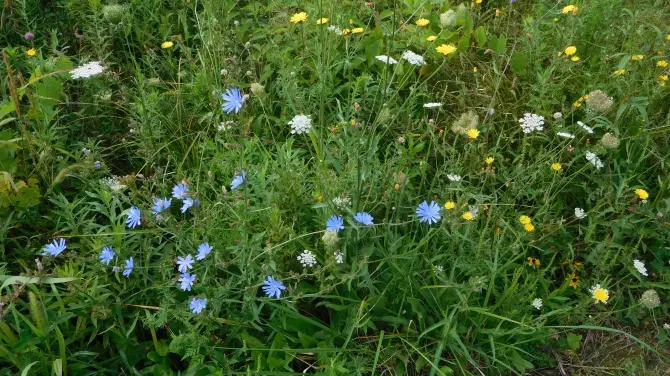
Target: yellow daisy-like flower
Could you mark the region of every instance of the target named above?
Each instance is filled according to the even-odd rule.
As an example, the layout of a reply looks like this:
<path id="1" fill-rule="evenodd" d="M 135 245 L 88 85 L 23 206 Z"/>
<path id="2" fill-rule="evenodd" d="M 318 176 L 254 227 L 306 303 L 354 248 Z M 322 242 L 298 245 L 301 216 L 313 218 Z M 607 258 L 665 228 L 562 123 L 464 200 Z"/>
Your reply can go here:
<path id="1" fill-rule="evenodd" d="M 469 138 L 473 139 L 475 139 L 481 134 L 479 133 L 481 132 L 474 128 L 473 128 L 466 130 L 466 134 Z"/>
<path id="2" fill-rule="evenodd" d="M 659 84 L 660 87 L 664 87 L 666 83 L 662 81 L 660 81 Z"/>
<path id="3" fill-rule="evenodd" d="M 561 171 L 562 169 L 562 167 L 560 163 L 553 163 L 551 166 L 552 170 L 557 171 Z"/>
<path id="4" fill-rule="evenodd" d="M 451 44 L 443 44 L 437 47 L 436 46 L 436 51 L 445 55 L 448 55 L 454 53 L 457 49 L 455 45 Z"/>
<path id="5" fill-rule="evenodd" d="M 468 211 L 464 213 L 463 213 L 462 217 L 464 220 L 468 220 L 468 221 L 473 219 L 474 217 L 472 212 Z"/>
<path id="6" fill-rule="evenodd" d="M 666 37 L 667 40 L 670 40 L 670 35 L 669 33 Z"/>
<path id="7" fill-rule="evenodd" d="M 27 50 L 26 53 L 29 56 L 35 56 L 37 52 L 36 49 L 32 48 L 31 48 Z"/>
<path id="8" fill-rule="evenodd" d="M 668 62 L 665 60 L 661 60 L 656 63 L 656 66 L 660 67 L 664 67 L 663 68 L 668 66 Z"/>
<path id="9" fill-rule="evenodd" d="M 443 207 L 448 210 L 454 209 L 456 205 L 455 206 L 455 202 L 451 201 L 446 201 Z"/>
<path id="10" fill-rule="evenodd" d="M 575 46 L 567 46 L 569 47 L 565 48 L 564 53 L 568 56 L 570 56 L 576 53 L 577 49 Z"/>
<path id="11" fill-rule="evenodd" d="M 355 28 L 350 31 L 355 34 L 358 33 L 362 33 L 364 32 L 364 28 L 361 27 Z"/>
<path id="12" fill-rule="evenodd" d="M 562 10 L 562 13 L 565 14 L 572 12 L 576 9 L 579 9 L 572 5 L 567 5 L 569 6 L 565 6 Z"/>
<path id="13" fill-rule="evenodd" d="M 529 257 L 527 258 L 528 262 L 528 265 L 531 266 L 540 266 L 541 264 L 540 260 L 534 257 Z"/>
<path id="14" fill-rule="evenodd" d="M 327 18 L 321 18 L 317 20 L 316 23 L 318 25 L 324 24 L 328 23 L 329 19 Z"/>
<path id="15" fill-rule="evenodd" d="M 560 20 L 558 18 L 554 18 L 553 21 L 553 22 L 557 22 Z"/>
<path id="16" fill-rule="evenodd" d="M 428 19 L 422 18 L 415 22 L 417 26 L 424 27 L 431 23 L 430 22 Z"/>
<path id="17" fill-rule="evenodd" d="M 571 287 L 576 290 L 579 284 L 580 277 L 578 276 L 574 273 L 573 273 L 568 276 L 570 281 L 569 283 L 569 287 Z"/>
<path id="18" fill-rule="evenodd" d="M 647 191 L 643 189 L 637 189 L 636 188 L 635 193 L 640 199 L 645 200 L 649 198 L 649 195 Z"/>
<path id="19" fill-rule="evenodd" d="M 483 1 L 484 0 L 476 0 L 476 4 L 481 4 Z"/>
<path id="20" fill-rule="evenodd" d="M 351 30 L 349 28 L 345 28 L 344 30 L 343 28 L 343 35 L 347 35 L 351 33 Z"/>
<path id="21" fill-rule="evenodd" d="M 642 59 L 644 59 L 644 55 L 632 55 L 631 59 L 634 61 L 644 60 Z"/>
<path id="22" fill-rule="evenodd" d="M 171 41 L 166 41 L 162 43 L 161 46 L 162 49 L 168 49 L 174 46 L 174 43 Z"/>
<path id="23" fill-rule="evenodd" d="M 668 75 L 659 75 L 658 78 L 661 81 L 668 81 L 669 77 Z"/>
<path id="24" fill-rule="evenodd" d="M 529 223 L 525 224 L 524 225 L 524 229 L 528 232 L 533 232 L 535 230 L 535 226 L 533 224 Z"/>
<path id="25" fill-rule="evenodd" d="M 574 56 L 570 59 L 572 60 L 570 61 L 577 62 L 581 60 L 579 56 Z"/>
<path id="26" fill-rule="evenodd" d="M 290 22 L 298 24 L 297 23 L 303 22 L 307 20 L 308 16 L 306 12 L 300 12 L 295 14 L 290 18 Z"/>
<path id="27" fill-rule="evenodd" d="M 519 217 L 519 219 L 520 223 L 525 225 L 526 224 L 530 224 L 531 222 L 531 218 L 529 216 L 523 215 Z"/>
<path id="28" fill-rule="evenodd" d="M 581 107 L 581 103 L 579 102 L 574 102 L 572 106 L 575 108 L 577 108 Z"/>
<path id="29" fill-rule="evenodd" d="M 492 157 L 488 157 L 485 159 L 485 163 L 489 165 L 493 163 L 494 162 L 494 158 Z"/>
<path id="30" fill-rule="evenodd" d="M 428 36 L 426 40 L 429 42 L 435 41 L 437 38 L 437 36 L 431 35 L 432 36 Z"/>
<path id="31" fill-rule="evenodd" d="M 477 72 L 478 70 L 477 66 L 473 66 L 473 72 Z"/>
<path id="32" fill-rule="evenodd" d="M 614 74 L 615 75 L 623 75 L 625 73 L 625 69 L 619 69 L 615 71 Z"/>
<path id="33" fill-rule="evenodd" d="M 597 284 L 590 289 L 590 293 L 591 292 L 596 304 L 598 303 L 602 303 L 606 304 L 609 298 L 609 294 L 608 290 L 603 288 L 598 284 Z"/>

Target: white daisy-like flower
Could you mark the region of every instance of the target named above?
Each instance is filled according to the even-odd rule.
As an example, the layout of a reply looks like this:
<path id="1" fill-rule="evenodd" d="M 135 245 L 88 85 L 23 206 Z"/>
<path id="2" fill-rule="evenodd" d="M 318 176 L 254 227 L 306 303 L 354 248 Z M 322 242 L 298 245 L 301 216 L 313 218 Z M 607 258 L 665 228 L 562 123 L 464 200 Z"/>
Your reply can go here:
<path id="1" fill-rule="evenodd" d="M 575 208 L 574 211 L 575 217 L 579 219 L 582 219 L 586 217 L 587 216 L 585 212 L 582 208 Z"/>
<path id="2" fill-rule="evenodd" d="M 454 174 L 447 174 L 447 178 L 452 182 L 460 182 L 462 179 L 462 177 L 458 175 Z"/>
<path id="3" fill-rule="evenodd" d="M 601 160 L 597 157 L 595 153 L 591 152 L 586 152 L 586 159 L 591 163 L 598 169 L 602 168 L 604 166 Z"/>
<path id="4" fill-rule="evenodd" d="M 70 71 L 70 73 L 73 79 L 86 78 L 99 74 L 103 72 L 105 68 L 97 61 L 93 61 L 76 68 Z"/>
<path id="5" fill-rule="evenodd" d="M 398 61 L 393 58 L 389 56 L 383 55 L 379 55 L 375 57 L 378 60 L 384 62 L 384 63 L 393 65 L 398 63 Z"/>
<path id="6" fill-rule="evenodd" d="M 297 259 L 301 264 L 304 268 L 313 267 L 317 264 L 317 261 L 315 256 L 312 252 L 308 250 L 304 250 L 298 257 L 297 255 Z"/>
<path id="7" fill-rule="evenodd" d="M 424 57 L 418 54 L 417 54 L 410 50 L 407 50 L 403 52 L 402 58 L 411 64 L 417 66 L 425 65 L 426 63 Z"/>
<path id="8" fill-rule="evenodd" d="M 563 114 L 560 112 L 556 112 L 553 114 L 553 118 L 556 120 L 561 120 L 563 118 Z"/>
<path id="9" fill-rule="evenodd" d="M 639 273 L 644 276 L 648 276 L 647 268 L 646 267 L 644 263 L 639 260 L 635 259 L 633 263 L 635 268 L 636 268 Z"/>
<path id="10" fill-rule="evenodd" d="M 572 139 L 573 139 L 576 137 L 570 133 L 566 132 L 557 132 L 557 135 L 561 137 Z"/>
<path id="11" fill-rule="evenodd" d="M 543 302 L 542 299 L 538 298 L 535 298 L 532 303 L 532 305 L 535 309 L 540 310 L 542 306 Z"/>
<path id="12" fill-rule="evenodd" d="M 586 131 L 587 133 L 592 134 L 594 133 L 593 128 L 590 127 L 586 125 L 582 122 L 581 121 L 577 121 L 577 125 Z"/>
<path id="13" fill-rule="evenodd" d="M 334 252 L 334 254 L 335 262 L 338 264 L 342 264 L 343 262 L 343 253 L 339 250 L 338 250 Z"/>
<path id="14" fill-rule="evenodd" d="M 309 133 L 312 125 L 310 116 L 300 114 L 302 115 L 297 115 L 290 121 L 288 123 L 291 127 L 291 134 L 296 134 Z"/>
<path id="15" fill-rule="evenodd" d="M 442 104 L 440 103 L 434 102 L 430 102 L 432 103 L 426 103 L 422 106 L 425 108 L 433 108 L 442 106 Z"/>
<path id="16" fill-rule="evenodd" d="M 523 118 L 519 119 L 520 126 L 522 127 L 524 133 L 528 134 L 534 131 L 540 131 L 544 129 L 544 117 L 539 115 L 529 113 L 525 113 Z"/>

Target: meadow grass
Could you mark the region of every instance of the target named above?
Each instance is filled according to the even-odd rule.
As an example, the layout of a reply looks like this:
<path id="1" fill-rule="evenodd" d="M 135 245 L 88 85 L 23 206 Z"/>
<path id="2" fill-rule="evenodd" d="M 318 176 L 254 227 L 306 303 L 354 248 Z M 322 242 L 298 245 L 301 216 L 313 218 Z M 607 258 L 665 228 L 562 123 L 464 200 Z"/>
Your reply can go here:
<path id="1" fill-rule="evenodd" d="M 182 374 L 187 375 L 465 375 L 666 374 L 669 364 L 670 216 L 669 173 L 670 4 L 663 0 L 637 1 L 586 0 L 560 1 L 311 1 L 34 1 L 5 1 L 0 19 L 2 45 L 0 115 L 0 375 Z"/>

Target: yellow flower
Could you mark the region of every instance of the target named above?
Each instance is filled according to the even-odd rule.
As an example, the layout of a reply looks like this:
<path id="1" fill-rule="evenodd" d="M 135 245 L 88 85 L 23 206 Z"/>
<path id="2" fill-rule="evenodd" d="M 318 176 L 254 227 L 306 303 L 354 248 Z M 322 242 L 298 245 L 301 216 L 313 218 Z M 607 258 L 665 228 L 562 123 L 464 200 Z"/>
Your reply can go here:
<path id="1" fill-rule="evenodd" d="M 576 9 L 579 9 L 572 5 L 567 5 L 569 6 L 565 6 L 562 10 L 562 13 L 565 14 L 572 12 Z"/>
<path id="2" fill-rule="evenodd" d="M 476 0 L 476 4 L 481 4 L 483 0 Z"/>
<path id="3" fill-rule="evenodd" d="M 570 281 L 569 283 L 569 287 L 571 287 L 576 290 L 579 284 L 580 277 L 578 276 L 574 273 L 573 273 L 568 276 Z"/>
<path id="4" fill-rule="evenodd" d="M 473 66 L 473 72 L 477 72 L 478 70 L 477 66 Z"/>
<path id="5" fill-rule="evenodd" d="M 428 19 L 422 18 L 415 22 L 417 26 L 423 27 L 427 26 L 430 22 Z"/>
<path id="6" fill-rule="evenodd" d="M 570 56 L 576 53 L 577 50 L 575 46 L 568 46 L 564 51 L 567 56 Z"/>
<path id="7" fill-rule="evenodd" d="M 656 63 L 656 66 L 661 67 L 666 67 L 668 66 L 668 62 L 665 60 L 661 60 Z"/>
<path id="8" fill-rule="evenodd" d="M 581 103 L 579 102 L 574 102 L 573 105 L 573 107 L 577 108 L 581 107 Z"/>
<path id="9" fill-rule="evenodd" d="M 329 18 L 321 18 L 317 20 L 316 23 L 318 25 L 324 24 L 328 23 Z"/>
<path id="10" fill-rule="evenodd" d="M 670 40 L 670 35 L 669 33 L 666 37 L 667 40 Z"/>
<path id="11" fill-rule="evenodd" d="M 318 202 L 322 202 L 323 200 L 323 196 L 319 194 L 318 196 L 317 194 L 316 201 Z"/>
<path id="12" fill-rule="evenodd" d="M 647 191 L 643 189 L 637 189 L 636 188 L 635 193 L 640 199 L 645 200 L 649 198 L 649 195 Z"/>
<path id="13" fill-rule="evenodd" d="M 623 75 L 625 73 L 625 69 L 619 69 L 615 71 L 614 74 L 615 75 Z"/>
<path id="14" fill-rule="evenodd" d="M 603 288 L 598 284 L 594 286 L 593 286 L 590 291 L 591 291 L 592 295 L 595 300 L 595 303 L 600 303 L 598 302 L 606 303 L 609 298 L 609 294 L 608 290 Z"/>
<path id="15" fill-rule="evenodd" d="M 437 38 L 437 36 L 432 35 L 427 37 L 427 41 L 430 42 L 435 41 Z"/>
<path id="16" fill-rule="evenodd" d="M 161 46 L 162 49 L 167 49 L 173 47 L 174 43 L 171 41 L 166 41 L 162 43 Z"/>
<path id="17" fill-rule="evenodd" d="M 554 18 L 553 21 L 553 22 L 557 22 L 560 20 L 558 18 Z"/>
<path id="18" fill-rule="evenodd" d="M 571 59 L 571 61 L 576 62 L 580 61 L 580 57 L 576 56 L 573 56 Z"/>
<path id="19" fill-rule="evenodd" d="M 344 30 L 343 28 L 343 35 L 347 35 L 351 33 L 351 30 L 349 28 L 345 28 Z"/>
<path id="20" fill-rule="evenodd" d="M 355 28 L 350 31 L 355 34 L 356 33 L 362 33 L 364 32 L 364 28 L 358 27 L 359 28 Z"/>
<path id="21" fill-rule="evenodd" d="M 531 218 L 529 216 L 523 215 L 519 217 L 519 219 L 520 223 L 525 225 L 526 224 L 530 224 L 531 222 Z"/>
<path id="22" fill-rule="evenodd" d="M 491 164 L 494 162 L 494 158 L 492 157 L 487 157 L 485 160 L 486 164 L 490 165 Z"/>
<path id="23" fill-rule="evenodd" d="M 455 208 L 455 203 L 452 201 L 447 201 L 446 203 L 445 201 L 444 207 L 445 209 L 450 210 Z"/>
<path id="24" fill-rule="evenodd" d="M 669 77 L 668 75 L 659 75 L 658 78 L 661 81 L 668 81 Z"/>
<path id="25" fill-rule="evenodd" d="M 476 139 L 480 134 L 480 133 L 477 129 L 473 128 L 466 130 L 466 134 L 469 138 L 474 139 Z"/>
<path id="26" fill-rule="evenodd" d="M 528 265 L 531 266 L 540 266 L 541 264 L 540 260 L 534 257 L 529 257 L 527 258 L 528 262 Z"/>
<path id="27" fill-rule="evenodd" d="M 307 20 L 308 16 L 306 12 L 300 12 L 295 14 L 290 18 L 290 22 L 298 24 L 297 23 L 303 22 Z"/>
<path id="28" fill-rule="evenodd" d="M 534 225 L 530 223 L 526 224 L 524 224 L 524 229 L 528 232 L 533 232 L 535 229 Z"/>
<path id="29" fill-rule="evenodd" d="M 634 61 L 644 60 L 642 59 L 644 59 L 644 55 L 632 55 L 631 59 Z"/>
<path id="30" fill-rule="evenodd" d="M 35 56 L 37 52 L 34 48 L 31 48 L 27 50 L 26 53 L 29 56 Z"/>
<path id="31" fill-rule="evenodd" d="M 666 86 L 665 85 L 665 82 L 661 81 L 660 83 L 659 81 L 659 86 L 662 87 Z"/>
<path id="32" fill-rule="evenodd" d="M 473 218 L 474 217 L 472 212 L 468 211 L 464 213 L 463 212 L 462 218 L 465 220 L 472 220 Z"/>
<path id="33" fill-rule="evenodd" d="M 445 55 L 448 55 L 453 53 L 458 49 L 452 44 L 443 44 L 437 47 L 436 46 L 436 51 Z"/>
<path id="34" fill-rule="evenodd" d="M 562 167 L 560 163 L 553 163 L 551 166 L 551 168 L 555 171 L 561 171 L 562 169 Z"/>
<path id="35" fill-rule="evenodd" d="M 558 51 L 560 52 L 557 52 L 557 56 L 559 57 L 562 56 L 563 52 L 562 51 Z"/>

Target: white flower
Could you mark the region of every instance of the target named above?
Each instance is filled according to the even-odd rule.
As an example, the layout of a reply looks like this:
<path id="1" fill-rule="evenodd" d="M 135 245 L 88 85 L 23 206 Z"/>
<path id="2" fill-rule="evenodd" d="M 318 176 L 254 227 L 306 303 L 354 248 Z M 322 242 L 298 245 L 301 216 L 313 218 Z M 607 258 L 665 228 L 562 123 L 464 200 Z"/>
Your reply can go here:
<path id="1" fill-rule="evenodd" d="M 544 117 L 539 115 L 529 113 L 525 113 L 523 118 L 518 120 L 519 121 L 524 133 L 528 134 L 534 131 L 540 131 L 544 129 L 543 124 L 544 126 Z"/>
<path id="2" fill-rule="evenodd" d="M 127 186 L 120 183 L 120 182 L 116 176 L 112 176 L 114 177 L 110 177 L 102 179 L 101 182 L 107 186 L 111 191 L 115 192 L 119 192 L 124 190 Z"/>
<path id="3" fill-rule="evenodd" d="M 417 66 L 425 65 L 426 63 L 424 58 L 420 55 L 413 52 L 409 50 L 405 50 L 401 58 L 407 61 L 411 64 Z"/>
<path id="4" fill-rule="evenodd" d="M 590 127 L 586 125 L 582 122 L 581 121 L 577 121 L 577 125 L 586 131 L 587 133 L 592 134 L 593 134 L 593 129 Z"/>
<path id="5" fill-rule="evenodd" d="M 576 137 L 570 133 L 566 132 L 557 132 L 557 135 L 561 137 L 573 139 Z"/>
<path id="6" fill-rule="evenodd" d="M 636 268 L 639 273 L 645 276 L 648 276 L 648 273 L 646 267 L 643 262 L 639 261 L 640 260 L 635 259 L 633 263 L 635 268 Z"/>
<path id="7" fill-rule="evenodd" d="M 378 60 L 388 64 L 396 64 L 399 62 L 393 58 L 389 56 L 384 55 L 380 55 L 375 57 Z"/>
<path id="8" fill-rule="evenodd" d="M 338 250 L 334 252 L 334 257 L 337 264 L 342 264 L 343 262 L 343 253 L 340 251 Z"/>
<path id="9" fill-rule="evenodd" d="M 422 106 L 425 108 L 430 108 L 439 107 L 443 104 L 435 102 L 430 102 L 432 103 L 426 103 Z"/>
<path id="10" fill-rule="evenodd" d="M 604 166 L 600 159 L 597 157 L 595 153 L 591 152 L 586 152 L 586 159 L 590 162 L 598 169 L 602 168 Z"/>
<path id="11" fill-rule="evenodd" d="M 553 117 L 555 120 L 559 120 L 563 118 L 563 114 L 560 112 L 555 112 L 553 115 Z"/>
<path id="12" fill-rule="evenodd" d="M 458 175 L 454 174 L 448 174 L 447 177 L 450 181 L 455 182 L 460 182 L 462 179 L 462 177 Z"/>
<path id="13" fill-rule="evenodd" d="M 224 121 L 226 122 L 222 122 L 217 126 L 217 130 L 220 131 L 226 131 L 232 129 L 234 124 L 234 121 Z"/>
<path id="14" fill-rule="evenodd" d="M 308 250 L 304 250 L 298 257 L 297 255 L 297 259 L 301 264 L 304 268 L 316 266 L 317 262 L 315 255 L 312 252 Z"/>
<path id="15" fill-rule="evenodd" d="M 538 310 L 540 310 L 542 306 L 543 302 L 542 299 L 538 298 L 535 298 L 532 303 L 532 306 Z"/>
<path id="16" fill-rule="evenodd" d="M 351 200 L 348 196 L 343 198 L 338 196 L 333 199 L 333 205 L 337 208 L 341 210 L 348 208 L 351 204 Z"/>
<path id="17" fill-rule="evenodd" d="M 444 267 L 440 265 L 435 265 L 434 268 L 436 271 L 442 273 L 444 271 Z"/>
<path id="18" fill-rule="evenodd" d="M 103 72 L 105 68 L 97 61 L 93 61 L 76 68 L 70 71 L 70 73 L 73 79 L 86 78 L 99 74 Z"/>
<path id="19" fill-rule="evenodd" d="M 329 25 L 331 26 L 328 26 L 327 30 L 334 32 L 336 35 L 341 36 L 343 35 L 343 31 L 338 27 L 333 25 Z"/>
<path id="20" fill-rule="evenodd" d="M 663 327 L 664 329 L 669 330 L 670 330 L 670 324 L 666 323 L 663 325 Z"/>
<path id="21" fill-rule="evenodd" d="M 574 211 L 575 217 L 579 218 L 577 219 L 582 219 L 586 217 L 587 216 L 585 212 L 582 208 L 575 208 Z"/>
<path id="22" fill-rule="evenodd" d="M 478 216 L 479 210 L 477 206 L 475 205 L 470 205 L 469 204 L 468 209 L 472 214 L 474 219 L 475 218 Z"/>
<path id="23" fill-rule="evenodd" d="M 291 134 L 296 134 L 309 133 L 311 126 L 311 121 L 310 116 L 302 115 L 296 115 L 292 120 L 287 123 L 292 127 Z"/>

